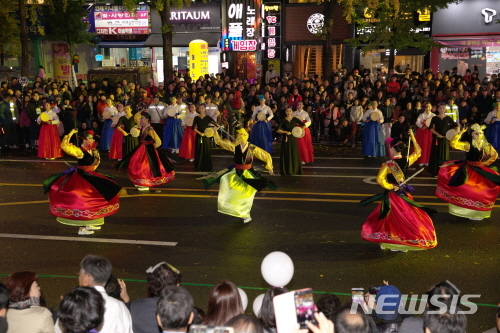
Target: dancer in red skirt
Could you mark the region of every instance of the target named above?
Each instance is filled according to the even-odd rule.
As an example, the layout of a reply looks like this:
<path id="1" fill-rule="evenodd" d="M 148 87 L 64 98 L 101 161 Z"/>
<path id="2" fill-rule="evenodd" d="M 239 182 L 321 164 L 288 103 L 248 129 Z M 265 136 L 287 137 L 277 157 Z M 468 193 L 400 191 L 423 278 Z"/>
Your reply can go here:
<path id="1" fill-rule="evenodd" d="M 87 131 L 83 133 L 81 148 L 70 143 L 71 136 L 79 131 L 75 129 L 63 138 L 61 146 L 65 153 L 78 159 L 78 166 L 48 177 L 43 183 L 45 193 L 49 193 L 50 213 L 57 217 L 57 221 L 63 224 L 75 226 L 79 226 L 78 235 L 89 235 L 100 229 L 100 225 L 104 224 L 104 217 L 117 213 L 119 209 L 119 194 L 121 187 L 106 176 L 94 172 L 100 164 L 100 157 L 94 140 L 92 131 Z"/>
<path id="2" fill-rule="evenodd" d="M 420 156 L 421 150 L 411 130 L 410 136 L 414 146 L 414 151 L 410 156 L 402 158 L 401 151 L 406 149 L 403 142 L 399 139 L 388 138 L 386 143 L 391 160 L 383 163 L 377 177 L 377 183 L 386 190 L 383 194 L 379 194 L 361 201 L 362 205 L 380 200 L 381 202 L 368 218 L 362 227 L 361 236 L 364 240 L 381 244 L 381 248 L 399 252 L 406 252 L 410 250 L 423 250 L 437 247 L 437 241 L 434 227 L 431 219 L 426 211 L 431 212 L 433 211 L 414 202 L 410 193 L 414 190 L 409 186 L 403 183 L 405 179 L 405 172 Z"/>
<path id="3" fill-rule="evenodd" d="M 38 124 L 42 124 L 40 131 L 39 140 L 38 153 L 38 157 L 42 158 L 51 159 L 62 157 L 61 142 L 57 125 L 59 124 L 59 120 L 58 116 L 52 109 L 50 103 L 46 103 L 44 107 L 46 109 L 40 115 L 37 120 Z"/>
<path id="4" fill-rule="evenodd" d="M 429 161 L 432 143 L 432 135 L 427 124 L 430 124 L 430 119 L 436 115 L 432 111 L 432 106 L 429 102 L 425 107 L 425 111 L 419 115 L 416 121 L 416 124 L 418 128 L 416 134 L 416 139 L 421 148 L 422 152 L 421 156 L 416 162 L 421 166 L 428 165 Z"/>
<path id="5" fill-rule="evenodd" d="M 123 131 L 117 130 L 124 127 L 121 123 L 113 132 L 108 158 L 113 159 L 121 160 L 123 155 L 122 156 L 123 144 L 124 136 Z M 116 117 L 119 119 L 121 116 L 125 116 L 124 108 L 122 104 L 117 104 L 116 108 L 117 108 L 118 112 L 113 118 L 113 122 L 112 127 L 117 127 L 117 121 L 115 121 Z"/>
<path id="6" fill-rule="evenodd" d="M 185 127 L 183 136 L 179 152 L 179 157 L 190 160 L 190 162 L 193 162 L 195 157 L 195 148 L 196 132 L 192 128 L 193 122 L 195 117 L 199 115 L 196 111 L 196 107 L 194 104 L 190 104 L 186 116 L 183 121 L 184 121 Z"/>
<path id="7" fill-rule="evenodd" d="M 492 209 L 500 192 L 500 175 L 495 171 L 487 167 L 498 159 L 498 154 L 494 147 L 486 140 L 483 131 L 483 127 L 474 123 L 471 127 L 471 132 L 466 141 L 460 141 L 460 137 L 468 130 L 465 128 L 457 133 L 450 142 L 450 146 L 455 149 L 466 151 L 466 159 L 458 161 L 450 161 L 443 164 L 439 170 L 438 179 L 438 185 L 435 192 L 438 197 L 449 203 L 449 210 L 450 214 L 474 220 L 480 220 L 490 217 Z"/>
<path id="8" fill-rule="evenodd" d="M 309 128 L 312 122 L 307 112 L 303 110 L 303 102 L 299 101 L 297 104 L 297 110 L 291 115 L 298 118 L 303 122 L 305 126 L 303 127 L 304 131 L 304 136 L 301 138 L 297 138 L 297 142 L 301 161 L 302 164 L 314 162 L 312 139 Z"/>
<path id="9" fill-rule="evenodd" d="M 123 160 L 116 165 L 116 169 L 127 168 L 128 175 L 133 184 L 141 190 L 149 190 L 149 187 L 154 187 L 171 182 L 175 179 L 175 175 L 174 166 L 170 159 L 161 152 L 156 149 L 162 145 L 160 139 L 150 124 L 151 116 L 147 113 L 142 113 L 140 121 L 141 131 L 139 139 L 141 144 L 123 158 Z"/>

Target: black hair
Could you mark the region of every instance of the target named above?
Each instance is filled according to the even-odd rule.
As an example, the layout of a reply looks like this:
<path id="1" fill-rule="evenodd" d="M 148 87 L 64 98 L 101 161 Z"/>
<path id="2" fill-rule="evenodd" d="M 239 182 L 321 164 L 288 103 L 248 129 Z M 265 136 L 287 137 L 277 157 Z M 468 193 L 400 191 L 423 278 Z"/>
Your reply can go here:
<path id="1" fill-rule="evenodd" d="M 428 296 L 428 300 L 427 302 L 428 306 L 427 310 L 434 311 L 440 310 L 440 307 L 433 304 L 429 301 L 435 300 L 441 303 L 447 304 L 446 305 L 449 309 L 453 300 L 453 296 L 460 296 L 460 291 L 456 287 L 456 286 L 447 281 L 443 281 L 435 285 L 426 293 Z"/>
<path id="2" fill-rule="evenodd" d="M 149 297 L 155 297 L 159 296 L 164 288 L 168 286 L 176 285 L 180 284 L 181 278 L 181 274 L 176 273 L 169 268 L 167 264 L 164 263 L 159 266 L 151 273 L 147 273 L 148 291 Z"/>
<path id="3" fill-rule="evenodd" d="M 108 295 L 116 299 L 120 300 L 121 287 L 116 276 L 112 275 L 111 275 L 108 281 L 105 286 L 105 290 Z"/>
<path id="4" fill-rule="evenodd" d="M 259 321 L 252 317 L 244 314 L 240 314 L 230 319 L 224 326 L 227 326 L 233 327 L 235 333 L 263 333 L 263 328 Z"/>
<path id="5" fill-rule="evenodd" d="M 93 280 L 96 284 L 104 286 L 108 281 L 110 277 L 112 270 L 112 266 L 110 261 L 106 258 L 94 255 L 87 255 L 81 260 L 80 267 L 83 272 L 89 274 Z"/>
<path id="6" fill-rule="evenodd" d="M 318 309 L 318 312 L 322 312 L 328 320 L 334 321 L 336 313 L 339 309 L 341 307 L 341 303 L 337 296 L 332 294 L 323 294 L 320 299 L 316 302 L 316 305 Z"/>
<path id="7" fill-rule="evenodd" d="M 432 333 L 440 333 L 444 332 L 449 333 L 465 333 L 467 326 L 467 319 L 465 315 L 459 312 L 452 314 L 450 312 L 446 312 L 441 314 L 429 314 L 427 311 L 424 315 L 424 327 L 428 329 Z"/>
<path id="8" fill-rule="evenodd" d="M 177 331 L 188 326 L 190 317 L 193 312 L 193 298 L 185 288 L 178 286 L 167 286 L 162 292 L 156 307 L 163 331 Z"/>
<path id="9" fill-rule="evenodd" d="M 262 305 L 258 317 L 263 326 L 267 328 L 276 328 L 276 321 L 274 309 L 273 300 L 274 296 L 277 296 L 287 291 L 283 288 L 269 288 L 266 292 L 262 301 Z"/>
<path id="10" fill-rule="evenodd" d="M 151 120 L 151 116 L 150 114 L 146 112 L 142 112 L 141 115 L 143 117 L 146 119 L 148 119 L 149 123 Z"/>
<path id="11" fill-rule="evenodd" d="M 0 282 L 0 310 L 6 308 L 8 304 L 9 300 L 9 293 L 8 289 L 4 284 Z"/>
<path id="12" fill-rule="evenodd" d="M 59 309 L 59 320 L 67 333 L 87 332 L 101 325 L 104 319 L 104 300 L 101 294 L 94 287 L 74 287 L 72 291 L 65 296 L 61 302 Z"/>
<path id="13" fill-rule="evenodd" d="M 340 309 L 336 316 L 334 324 L 334 333 L 371 333 L 371 327 L 369 319 L 364 313 L 358 313 L 350 314 L 351 307 L 349 303 Z"/>

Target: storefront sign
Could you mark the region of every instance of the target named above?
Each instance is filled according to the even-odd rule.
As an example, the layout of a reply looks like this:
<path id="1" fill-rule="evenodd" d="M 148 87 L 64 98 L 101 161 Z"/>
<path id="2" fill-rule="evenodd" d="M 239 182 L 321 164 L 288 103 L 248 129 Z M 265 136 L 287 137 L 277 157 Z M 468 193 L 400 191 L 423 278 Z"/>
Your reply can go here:
<path id="1" fill-rule="evenodd" d="M 171 7 L 170 19 L 173 26 L 174 32 L 197 32 L 201 30 L 208 31 L 220 32 L 221 28 L 221 3 L 217 1 L 212 1 L 205 3 L 193 3 L 188 7 L 178 8 L 174 6 Z M 156 11 L 151 14 L 157 16 Z"/>
<path id="2" fill-rule="evenodd" d="M 224 0 L 226 3 L 226 11 L 224 14 L 226 17 L 226 25 L 223 29 L 223 34 L 222 38 L 224 51 L 232 50 L 235 51 L 257 51 L 257 41 L 259 37 L 259 33 L 258 28 L 260 24 L 260 0 L 237 0 L 232 3 L 232 0 Z"/>
<path id="3" fill-rule="evenodd" d="M 307 27 L 309 31 L 313 34 L 316 34 L 320 33 L 324 25 L 324 15 L 320 13 L 316 13 L 312 15 L 311 15 L 307 21 Z"/>
<path id="4" fill-rule="evenodd" d="M 281 59 L 281 3 L 267 3 L 262 6 L 262 11 L 261 36 L 263 37 L 263 41 L 261 47 L 263 54 L 263 59 L 267 60 L 272 59 Z"/>
<path id="5" fill-rule="evenodd" d="M 189 66 L 190 70 L 190 75 L 193 80 L 198 80 L 199 77 L 209 73 L 208 66 L 208 45 L 206 41 L 200 40 L 194 40 L 189 43 L 189 52 L 190 62 Z"/>
<path id="6" fill-rule="evenodd" d="M 500 17 L 500 2 L 497 0 L 464 0 L 459 3 L 449 3 L 445 9 L 440 9 L 433 14 L 432 32 L 434 36 L 455 35 L 465 34 L 470 35 L 474 34 L 478 35 L 488 33 L 500 33 L 496 22 Z"/>
<path id="7" fill-rule="evenodd" d="M 94 7 L 94 24 L 96 35 L 126 35 L 149 34 L 150 31 L 149 26 L 149 11 L 147 5 L 139 5 L 136 14 L 125 11 L 124 7 L 116 5 L 103 6 L 99 5 Z"/>
<path id="8" fill-rule="evenodd" d="M 52 60 L 53 66 L 54 78 L 60 81 L 70 80 L 71 74 L 71 65 L 69 47 L 67 43 L 60 42 L 56 42 L 51 44 L 52 52 Z"/>

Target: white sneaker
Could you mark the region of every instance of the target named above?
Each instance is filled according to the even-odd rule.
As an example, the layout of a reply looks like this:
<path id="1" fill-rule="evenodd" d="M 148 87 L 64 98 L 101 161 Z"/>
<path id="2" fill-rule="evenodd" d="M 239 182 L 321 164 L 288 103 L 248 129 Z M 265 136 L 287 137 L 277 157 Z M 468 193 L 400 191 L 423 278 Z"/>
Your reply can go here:
<path id="1" fill-rule="evenodd" d="M 194 159 L 191 159 L 188 161 L 193 162 L 194 162 Z"/>
<path id="2" fill-rule="evenodd" d="M 90 226 L 86 226 L 85 229 L 89 231 L 100 230 L 101 228 L 101 226 L 93 225 L 88 225 Z"/>
<path id="3" fill-rule="evenodd" d="M 251 220 L 252 222 L 252 220 L 251 216 L 249 216 L 243 219 L 244 224 L 245 223 L 249 223 Z"/>
<path id="4" fill-rule="evenodd" d="M 469 220 L 474 221 L 480 221 L 484 219 L 485 218 L 469 218 Z"/>
<path id="5" fill-rule="evenodd" d="M 140 191 L 149 191 L 149 187 L 147 187 L 139 186 L 138 189 Z"/>
<path id="6" fill-rule="evenodd" d="M 302 163 L 300 164 L 305 165 L 305 162 L 303 161 L 300 162 Z"/>
<path id="7" fill-rule="evenodd" d="M 78 235 L 90 235 L 94 234 L 94 231 L 90 230 L 88 230 L 85 228 L 86 229 L 81 229 L 78 231 Z"/>

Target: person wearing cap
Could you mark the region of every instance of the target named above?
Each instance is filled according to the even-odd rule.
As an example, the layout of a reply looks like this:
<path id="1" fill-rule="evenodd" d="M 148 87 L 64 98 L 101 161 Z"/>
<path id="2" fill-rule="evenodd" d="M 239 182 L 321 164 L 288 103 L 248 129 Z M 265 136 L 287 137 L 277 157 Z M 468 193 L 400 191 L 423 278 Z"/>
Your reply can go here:
<path id="1" fill-rule="evenodd" d="M 378 332 L 398 332 L 404 320 L 403 316 L 399 313 L 399 309 L 402 295 L 398 288 L 392 285 L 389 285 L 387 281 L 384 281 L 384 285 L 380 287 L 380 288 L 375 296 L 375 302 L 369 299 L 374 296 L 370 294 L 365 295 L 366 302 L 368 306 L 373 305 L 373 310 L 371 317 L 375 323 L 378 330 Z"/>
<path id="2" fill-rule="evenodd" d="M 181 143 L 183 134 L 182 121 L 179 117 L 181 116 L 182 112 L 181 106 L 182 102 L 181 97 L 171 97 L 171 104 L 164 109 L 163 115 L 166 120 L 165 126 L 163 132 L 163 140 L 162 149 L 171 149 L 172 153 L 178 153 L 180 148 Z"/>
<path id="3" fill-rule="evenodd" d="M 266 100 L 264 96 L 260 95 L 259 97 L 260 105 L 255 107 L 251 119 L 256 122 L 252 128 L 250 142 L 260 148 L 263 149 L 269 153 L 273 153 L 272 140 L 272 133 L 271 124 L 270 120 L 273 119 L 274 115 L 270 107 L 266 105 Z M 260 114 L 264 114 L 266 116 L 257 116 Z M 259 117 L 265 118 L 260 121 Z"/>
<path id="4" fill-rule="evenodd" d="M 60 122 L 57 114 L 52 110 L 52 106 L 47 102 L 44 107 L 46 109 L 40 115 L 37 119 L 38 124 L 42 124 L 40 131 L 38 151 L 38 157 L 43 158 L 50 160 L 57 158 L 62 157 L 61 142 L 57 126 Z"/>

